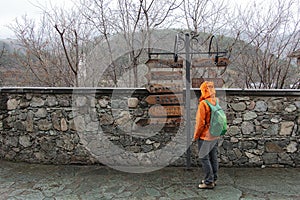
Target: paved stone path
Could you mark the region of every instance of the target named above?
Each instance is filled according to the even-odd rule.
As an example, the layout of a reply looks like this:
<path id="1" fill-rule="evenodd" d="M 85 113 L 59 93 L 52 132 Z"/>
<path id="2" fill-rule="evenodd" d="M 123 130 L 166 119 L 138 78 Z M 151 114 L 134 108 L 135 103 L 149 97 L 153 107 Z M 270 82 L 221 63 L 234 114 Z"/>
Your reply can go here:
<path id="1" fill-rule="evenodd" d="M 300 200 L 300 168 L 267 168 L 263 169 L 253 168 L 221 168 L 218 184 L 213 190 L 203 190 L 196 188 L 203 173 L 200 168 L 194 168 L 190 169 L 169 167 L 154 172 L 141 174 L 131 174 L 118 171 L 104 166 L 94 165 L 90 166 L 64 165 L 57 166 L 53 165 L 43 165 L 9 162 L 0 160 L 0 200 L 31 199 L 55 200 L 106 199 L 132 199 L 161 200 L 184 199 L 188 200 L 193 199 L 200 199 L 233 200 L 237 199 L 248 200 Z"/>

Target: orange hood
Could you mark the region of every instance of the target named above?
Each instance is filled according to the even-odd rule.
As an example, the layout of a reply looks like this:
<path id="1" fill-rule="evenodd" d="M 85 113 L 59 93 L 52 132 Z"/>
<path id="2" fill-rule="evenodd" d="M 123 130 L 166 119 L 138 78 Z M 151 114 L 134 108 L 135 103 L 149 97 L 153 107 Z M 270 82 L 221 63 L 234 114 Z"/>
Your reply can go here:
<path id="1" fill-rule="evenodd" d="M 201 92 L 201 96 L 199 100 L 200 101 L 210 98 L 215 98 L 216 90 L 215 92 L 214 84 L 213 82 L 205 81 L 201 84 L 200 88 Z"/>

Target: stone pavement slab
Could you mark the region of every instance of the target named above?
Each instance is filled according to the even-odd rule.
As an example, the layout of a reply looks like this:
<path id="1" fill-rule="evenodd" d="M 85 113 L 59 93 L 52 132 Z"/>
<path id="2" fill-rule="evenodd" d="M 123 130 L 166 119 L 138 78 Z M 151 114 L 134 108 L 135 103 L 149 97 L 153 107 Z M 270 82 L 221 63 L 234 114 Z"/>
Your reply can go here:
<path id="1" fill-rule="evenodd" d="M 125 200 L 129 199 L 161 200 L 201 199 L 232 200 L 238 199 L 243 200 L 282 200 L 300 200 L 300 168 L 221 168 L 217 186 L 212 190 L 203 190 L 196 188 L 202 177 L 202 172 L 200 168 L 192 168 L 188 170 L 184 168 L 169 167 L 149 173 L 133 174 L 118 171 L 104 166 L 96 165 L 83 166 L 77 165 L 45 165 L 9 162 L 5 161 L 0 161 L 0 199 L 3 200 L 33 199 L 54 200 L 108 199 Z"/>

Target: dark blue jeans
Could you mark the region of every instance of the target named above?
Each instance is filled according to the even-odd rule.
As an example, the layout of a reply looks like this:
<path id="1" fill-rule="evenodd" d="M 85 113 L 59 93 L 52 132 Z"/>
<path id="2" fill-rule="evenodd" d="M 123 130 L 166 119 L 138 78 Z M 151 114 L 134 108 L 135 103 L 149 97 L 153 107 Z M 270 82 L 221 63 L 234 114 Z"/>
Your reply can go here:
<path id="1" fill-rule="evenodd" d="M 218 159 L 218 140 L 208 141 L 199 139 L 198 142 L 199 156 L 202 166 L 203 171 L 205 176 L 204 175 L 204 180 L 205 184 L 209 184 L 217 180 L 218 178 L 218 166 L 219 168 Z"/>

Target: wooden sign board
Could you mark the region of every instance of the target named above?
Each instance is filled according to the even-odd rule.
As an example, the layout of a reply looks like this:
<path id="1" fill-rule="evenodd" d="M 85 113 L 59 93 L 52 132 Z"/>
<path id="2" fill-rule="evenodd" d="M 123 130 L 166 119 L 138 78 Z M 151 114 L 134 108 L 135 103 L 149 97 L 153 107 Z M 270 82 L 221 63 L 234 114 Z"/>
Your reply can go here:
<path id="1" fill-rule="evenodd" d="M 224 67 L 228 65 L 230 62 L 228 58 L 221 57 L 219 58 L 218 59 L 218 63 L 216 65 L 219 67 L 225 66 Z"/>
<path id="2" fill-rule="evenodd" d="M 150 68 L 183 68 L 183 60 L 179 60 L 176 62 L 175 63 L 173 59 L 149 59 L 146 63 L 146 65 Z"/>
<path id="3" fill-rule="evenodd" d="M 183 110 L 183 106 L 151 106 L 149 110 L 149 114 L 150 116 L 159 117 L 176 116 L 182 116 Z"/>
<path id="4" fill-rule="evenodd" d="M 178 104 L 183 103 L 183 95 L 181 94 L 177 94 L 179 95 L 152 95 L 148 96 L 145 100 L 147 103 L 152 105 L 155 104 L 167 105 L 170 104 Z"/>
<path id="5" fill-rule="evenodd" d="M 214 87 L 220 88 L 223 87 L 224 83 L 224 80 L 221 78 L 192 78 L 192 87 L 195 88 L 199 88 L 201 84 L 205 81 L 215 82 L 214 83 Z"/>
<path id="6" fill-rule="evenodd" d="M 176 80 L 184 78 L 182 76 L 182 72 L 180 71 L 152 71 L 154 72 L 150 72 L 144 76 L 149 80 Z"/>
<path id="7" fill-rule="evenodd" d="M 224 67 L 228 65 L 229 64 L 229 60 L 228 58 L 220 57 L 219 59 L 218 57 L 218 61 L 219 62 L 215 63 L 215 58 L 201 58 L 193 59 L 192 62 L 192 66 L 193 68 L 210 67 Z"/>
<path id="8" fill-rule="evenodd" d="M 192 62 L 192 67 L 194 68 L 209 67 L 216 67 L 216 64 L 214 62 L 214 58 L 196 58 L 198 59 L 193 59 Z"/>
<path id="9" fill-rule="evenodd" d="M 183 85 L 181 84 L 171 84 L 167 83 L 169 84 L 150 84 L 145 88 L 151 93 L 175 93 L 182 92 L 183 90 Z"/>

